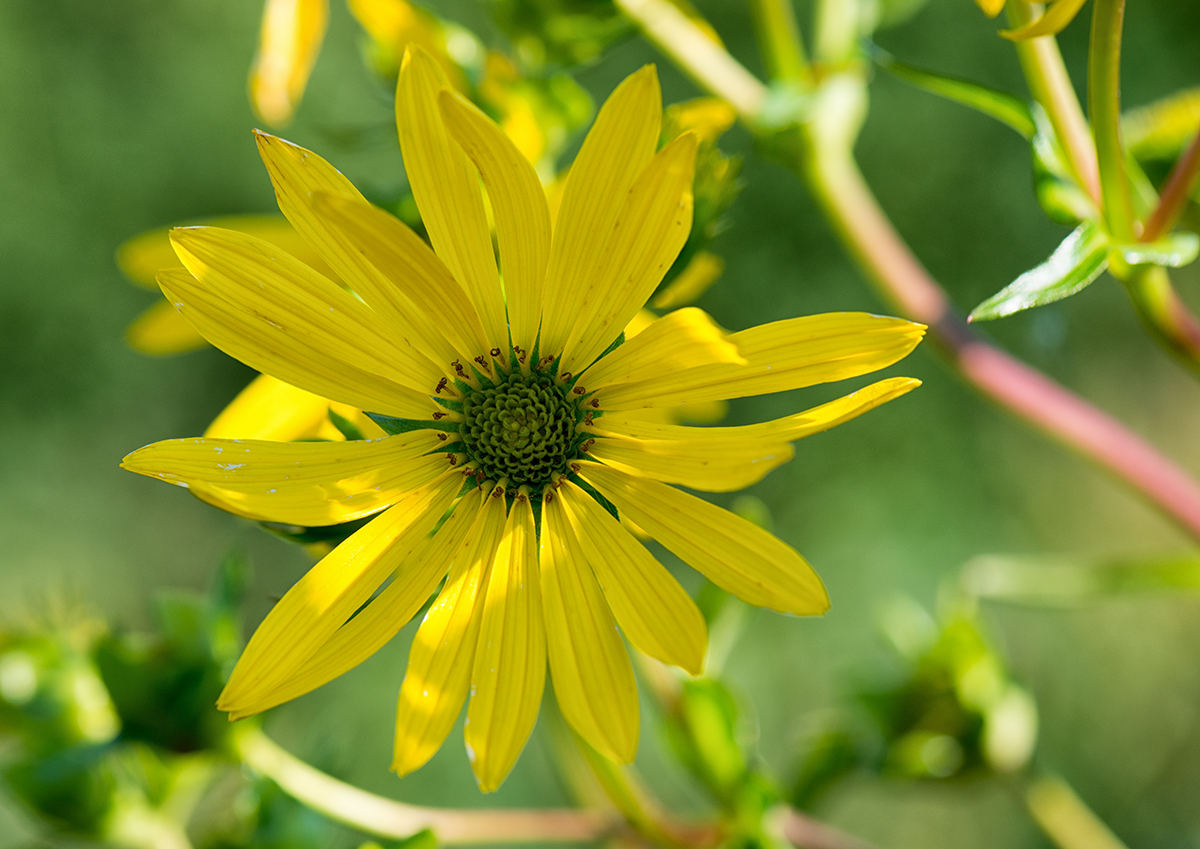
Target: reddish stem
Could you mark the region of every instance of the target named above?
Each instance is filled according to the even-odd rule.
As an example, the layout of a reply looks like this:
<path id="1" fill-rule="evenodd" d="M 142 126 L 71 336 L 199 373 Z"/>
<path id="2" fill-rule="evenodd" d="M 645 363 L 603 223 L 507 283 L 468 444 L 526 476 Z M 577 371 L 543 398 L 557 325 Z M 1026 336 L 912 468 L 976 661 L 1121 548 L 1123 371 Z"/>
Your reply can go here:
<path id="1" fill-rule="evenodd" d="M 1200 133 L 1199 131 L 1187 149 L 1178 160 L 1163 188 L 1158 205 L 1144 225 L 1141 241 L 1152 242 L 1169 232 L 1184 209 L 1200 171 Z"/>
<path id="2" fill-rule="evenodd" d="M 867 270 L 880 292 L 907 316 L 930 326 L 932 336 L 940 343 L 966 380 L 982 393 L 1131 485 L 1192 535 L 1200 540 L 1200 486 L 1161 452 L 1113 418 L 1020 361 L 982 340 L 953 309 L 947 296 L 910 251 L 879 206 L 854 162 L 848 156 L 832 162 L 830 157 L 809 156 L 806 174 L 849 248 Z"/>

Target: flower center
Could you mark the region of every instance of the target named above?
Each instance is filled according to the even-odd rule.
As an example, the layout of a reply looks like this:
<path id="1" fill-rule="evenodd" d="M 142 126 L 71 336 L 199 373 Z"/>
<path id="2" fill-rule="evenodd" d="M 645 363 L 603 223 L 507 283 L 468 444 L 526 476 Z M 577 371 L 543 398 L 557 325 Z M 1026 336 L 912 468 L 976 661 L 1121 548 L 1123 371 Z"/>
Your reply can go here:
<path id="1" fill-rule="evenodd" d="M 569 461 L 575 453 L 577 407 L 549 375 L 539 373 L 536 369 L 528 376 L 518 371 L 500 377 L 496 385 L 479 390 L 469 389 L 462 400 L 463 420 L 460 432 L 468 454 L 487 478 L 498 481 L 506 478 L 511 487 L 528 486 L 536 492 L 550 482 L 554 474 L 566 472 Z"/>

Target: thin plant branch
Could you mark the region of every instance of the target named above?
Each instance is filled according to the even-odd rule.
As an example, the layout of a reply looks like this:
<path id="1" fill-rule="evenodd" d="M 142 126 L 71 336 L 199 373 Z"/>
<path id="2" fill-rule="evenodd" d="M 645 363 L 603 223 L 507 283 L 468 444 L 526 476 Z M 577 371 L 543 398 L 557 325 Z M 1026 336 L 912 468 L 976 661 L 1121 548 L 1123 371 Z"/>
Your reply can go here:
<path id="1" fill-rule="evenodd" d="M 1119 240 L 1128 241 L 1134 237 L 1135 223 L 1120 127 L 1120 61 L 1124 0 L 1094 0 L 1088 75 L 1088 103 L 1096 149 L 1104 219 L 1110 233 Z"/>
<path id="2" fill-rule="evenodd" d="M 593 811 L 557 809 L 462 810 L 413 806 L 372 794 L 323 773 L 287 752 L 258 729 L 250 729 L 235 736 L 235 749 L 243 763 L 273 781 L 290 796 L 330 818 L 370 834 L 393 839 L 406 838 L 427 829 L 433 832 L 440 845 L 486 844 L 590 843 L 618 834 L 625 828 L 619 819 Z"/>
<path id="3" fill-rule="evenodd" d="M 793 6 L 791 0 L 752 0 L 750 7 L 760 42 L 763 46 L 763 54 L 769 76 L 787 82 L 805 84 L 809 81 L 810 73 Z"/>
<path id="4" fill-rule="evenodd" d="M 1200 130 L 1177 161 L 1165 183 L 1157 206 L 1145 222 L 1141 238 L 1145 242 L 1151 242 L 1169 233 L 1183 211 L 1200 174 Z"/>
<path id="5" fill-rule="evenodd" d="M 1061 849 L 1126 849 L 1125 845 L 1096 815 L 1065 781 L 1057 778 L 1041 777 L 1031 782 L 1023 795 L 1027 809 L 1046 835 Z"/>
<path id="6" fill-rule="evenodd" d="M 1068 161 L 1076 177 L 1098 206 L 1101 201 L 1101 194 L 1096 150 L 1088 124 L 1069 76 L 1054 36 L 1043 36 L 1016 42 L 1016 50 L 1032 97 L 1046 112 L 1067 156 Z M 1009 18 L 1015 29 L 1032 22 L 1037 7 L 1022 0 L 1010 0 L 1007 7 Z"/>
<path id="7" fill-rule="evenodd" d="M 931 333 L 962 377 L 985 396 L 1113 474 L 1142 495 L 1196 539 L 1200 539 L 1200 485 L 1161 452 L 1113 418 L 1029 366 L 982 340 L 953 308 L 946 293 L 914 257 L 876 201 L 852 158 L 853 133 L 831 134 L 837 145 L 819 141 L 808 151 L 798 151 L 792 167 L 806 179 L 851 254 L 856 258 L 881 295 L 907 316 L 930 326 Z M 676 10 L 665 0 L 617 0 L 618 5 L 642 26 L 648 37 L 714 94 L 728 99 L 751 129 L 761 126 L 765 87 L 726 53 L 718 72 L 709 67 L 692 65 L 700 57 L 675 45 L 695 42 L 694 24 Z M 866 85 L 857 80 L 840 82 L 843 86 Z M 755 94 L 746 79 L 754 80 L 760 90 Z"/>

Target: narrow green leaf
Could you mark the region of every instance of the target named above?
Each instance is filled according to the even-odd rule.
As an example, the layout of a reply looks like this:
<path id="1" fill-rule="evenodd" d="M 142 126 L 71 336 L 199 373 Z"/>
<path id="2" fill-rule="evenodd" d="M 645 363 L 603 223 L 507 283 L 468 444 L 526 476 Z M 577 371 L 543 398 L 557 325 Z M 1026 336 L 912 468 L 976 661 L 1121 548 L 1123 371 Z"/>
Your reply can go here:
<path id="1" fill-rule="evenodd" d="M 1193 556 L 1149 561 L 1118 560 L 1114 561 L 1091 561 L 1086 559 L 1053 557 L 1008 557 L 984 556 L 969 562 L 963 572 L 964 587 L 973 597 L 1015 603 L 1055 606 L 1070 606 L 1092 599 L 1106 596 L 1184 590 L 1200 590 L 1200 559 Z"/>
<path id="2" fill-rule="evenodd" d="M 969 321 L 991 320 L 1066 298 L 1080 291 L 1092 282 L 1107 266 L 1107 238 L 1095 224 L 1087 221 L 1070 234 L 1060 245 L 1046 262 L 1023 274 L 1007 287 L 975 308 L 968 317 Z"/>
<path id="3" fill-rule="evenodd" d="M 1028 139 L 1033 137 L 1036 129 L 1029 107 L 1015 96 L 968 81 L 917 68 L 897 61 L 885 51 L 872 44 L 868 48 L 872 58 L 880 67 L 920 88 L 973 109 L 1000 121 Z"/>
<path id="4" fill-rule="evenodd" d="M 1056 223 L 1070 226 L 1099 217 L 1099 212 L 1091 197 L 1076 181 L 1051 121 L 1043 109 L 1035 102 L 1029 111 L 1035 128 L 1031 141 L 1035 190 L 1038 201 L 1049 218 Z"/>
<path id="5" fill-rule="evenodd" d="M 1195 233 L 1179 231 L 1153 242 L 1147 243 L 1120 244 L 1114 246 L 1125 262 L 1131 265 L 1157 265 L 1175 268 L 1186 266 L 1195 260 L 1200 252 L 1200 238 Z"/>

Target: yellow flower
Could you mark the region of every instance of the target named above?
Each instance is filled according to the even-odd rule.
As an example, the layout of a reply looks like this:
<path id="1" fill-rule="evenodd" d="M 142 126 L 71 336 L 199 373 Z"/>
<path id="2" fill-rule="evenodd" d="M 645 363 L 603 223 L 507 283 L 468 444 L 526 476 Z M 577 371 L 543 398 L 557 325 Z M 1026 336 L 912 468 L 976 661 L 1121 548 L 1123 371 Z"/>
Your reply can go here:
<path id="1" fill-rule="evenodd" d="M 452 91 L 433 58 L 417 48 L 405 57 L 398 84 L 397 115 L 402 154 L 434 250 L 397 219 L 367 203 L 341 174 L 316 154 L 266 134 L 257 136 L 282 211 L 344 284 L 340 286 L 266 241 L 219 228 L 180 228 L 171 235 L 186 270 L 161 273 L 163 293 L 211 343 L 255 368 L 309 392 L 364 410 L 393 435 L 371 440 L 283 443 L 206 438 L 164 441 L 128 455 L 125 468 L 184 486 L 205 500 L 252 519 L 320 526 L 375 516 L 296 583 L 255 632 L 218 702 L 234 718 L 249 716 L 306 693 L 353 667 L 386 643 L 442 587 L 416 634 L 399 698 L 394 768 L 403 775 L 423 765 L 441 745 L 470 694 L 465 738 L 480 788 L 493 791 L 510 771 L 534 725 L 548 668 L 566 721 L 601 754 L 626 763 L 637 750 L 639 716 L 633 671 L 617 626 L 638 650 L 693 673 L 701 672 L 707 641 L 704 619 L 687 593 L 615 517 L 619 513 L 713 581 L 749 603 L 796 615 L 821 615 L 829 603 L 820 578 L 795 550 L 757 526 L 669 484 L 714 492 L 744 488 L 792 456 L 791 441 L 836 425 L 910 390 L 918 381 L 894 377 L 796 416 L 746 427 L 692 428 L 644 420 L 639 411 L 782 391 L 868 373 L 898 361 L 920 341 L 923 326 L 854 312 L 798 317 L 727 335 L 695 307 L 665 314 L 622 345 L 620 335 L 659 283 L 689 234 L 695 137 L 687 133 L 656 152 L 662 101 L 653 67 L 624 80 L 603 107 L 572 168 L 555 222 L 533 167 L 491 120 Z M 500 276 L 481 190 L 494 212 Z"/>

